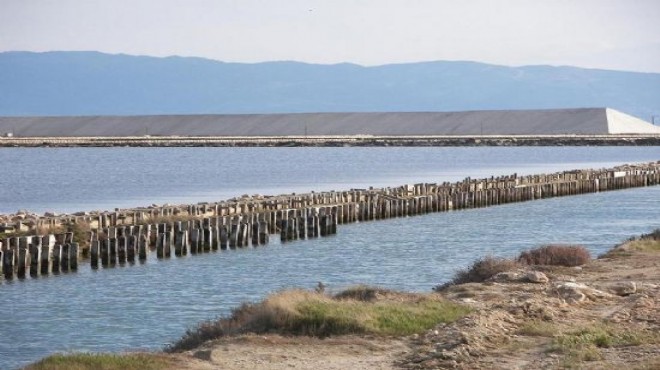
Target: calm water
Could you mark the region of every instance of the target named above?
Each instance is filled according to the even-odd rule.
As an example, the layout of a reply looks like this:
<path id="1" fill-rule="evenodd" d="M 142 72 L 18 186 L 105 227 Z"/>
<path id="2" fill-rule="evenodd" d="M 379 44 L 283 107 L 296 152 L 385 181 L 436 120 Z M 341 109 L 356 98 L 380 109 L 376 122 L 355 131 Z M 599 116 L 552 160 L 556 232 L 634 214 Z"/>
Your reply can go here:
<path id="1" fill-rule="evenodd" d="M 157 349 L 177 339 L 189 326 L 224 313 L 241 302 L 259 299 L 268 293 L 288 287 L 314 287 L 319 280 L 335 291 L 357 282 L 425 292 L 448 279 L 454 270 L 485 254 L 511 256 L 523 249 L 551 242 L 585 244 L 595 255 L 628 237 L 660 227 L 660 187 L 653 187 L 561 198 L 487 208 L 341 226 L 335 237 L 242 250 L 221 252 L 160 261 L 151 256 L 145 264 L 94 271 L 85 265 L 77 273 L 20 281 L 0 281 L 0 368 L 15 368 L 53 352 L 74 350 L 117 351 L 132 349 Z M 433 182 L 510 173 L 535 173 L 575 168 L 598 167 L 660 159 L 660 147 L 627 148 L 299 148 L 19 149 L 0 149 L 0 157 L 9 169 L 0 178 L 0 214 L 25 209 L 41 212 L 104 209 L 125 206 L 218 200 L 246 193 L 266 194 L 393 185 L 426 181 Z"/>

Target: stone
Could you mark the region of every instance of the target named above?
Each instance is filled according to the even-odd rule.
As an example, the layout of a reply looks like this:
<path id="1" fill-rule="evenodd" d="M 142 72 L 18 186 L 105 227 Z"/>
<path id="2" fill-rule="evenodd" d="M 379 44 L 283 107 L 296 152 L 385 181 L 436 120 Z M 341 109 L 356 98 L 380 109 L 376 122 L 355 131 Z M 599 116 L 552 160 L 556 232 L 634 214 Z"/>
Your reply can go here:
<path id="1" fill-rule="evenodd" d="M 530 271 L 525 274 L 525 280 L 532 283 L 538 283 L 545 284 L 545 283 L 549 282 L 549 278 L 543 273 L 538 271 Z"/>
<path id="2" fill-rule="evenodd" d="M 519 281 L 521 275 L 517 272 L 511 271 L 504 271 L 506 272 L 502 272 L 498 273 L 491 278 L 491 280 L 498 282 L 515 282 Z"/>
<path id="3" fill-rule="evenodd" d="M 636 283 L 631 281 L 625 282 L 620 282 L 613 284 L 608 287 L 608 290 L 614 294 L 620 296 L 627 296 L 633 294 L 637 292 L 637 288 Z"/>
<path id="4" fill-rule="evenodd" d="M 562 282 L 555 285 L 554 289 L 567 303 L 572 304 L 583 302 L 587 298 L 608 298 L 613 296 L 611 294 L 598 290 L 583 284 L 572 282 Z"/>

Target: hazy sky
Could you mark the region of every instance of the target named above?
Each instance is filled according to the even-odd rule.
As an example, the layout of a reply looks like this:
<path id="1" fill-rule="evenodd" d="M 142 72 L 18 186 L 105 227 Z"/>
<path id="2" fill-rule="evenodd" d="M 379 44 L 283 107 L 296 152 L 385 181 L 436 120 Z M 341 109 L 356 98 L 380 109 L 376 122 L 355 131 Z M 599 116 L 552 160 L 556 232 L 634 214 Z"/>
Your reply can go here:
<path id="1" fill-rule="evenodd" d="M 435 60 L 470 60 L 509 65 L 538 64 L 571 65 L 600 68 L 660 72 L 660 0 L 306 0 L 0 0 L 0 51 L 96 50 L 105 52 L 161 56 L 175 55 L 204 57 L 226 61 L 249 62 L 280 60 L 293 60 L 320 63 L 351 62 L 366 65 Z"/>

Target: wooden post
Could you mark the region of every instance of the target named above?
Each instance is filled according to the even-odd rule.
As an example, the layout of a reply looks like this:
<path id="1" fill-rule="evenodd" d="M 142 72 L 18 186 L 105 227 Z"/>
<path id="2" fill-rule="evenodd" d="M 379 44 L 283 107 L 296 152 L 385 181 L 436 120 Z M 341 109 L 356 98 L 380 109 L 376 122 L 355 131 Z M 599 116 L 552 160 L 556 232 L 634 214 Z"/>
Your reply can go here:
<path id="1" fill-rule="evenodd" d="M 4 250 L 2 263 L 3 267 L 2 268 L 5 279 L 12 279 L 14 274 L 15 249 L 9 246 Z"/>
<path id="2" fill-rule="evenodd" d="M 127 261 L 130 263 L 135 263 L 137 245 L 139 244 L 139 239 L 137 235 L 130 234 L 127 238 L 127 246 L 126 244 L 127 249 L 126 253 Z"/>
<path id="3" fill-rule="evenodd" d="M 138 241 L 138 259 L 142 262 L 146 261 L 147 257 L 148 244 L 149 240 L 150 230 L 149 225 L 146 226 L 148 226 L 145 235 L 140 235 Z"/>
<path id="4" fill-rule="evenodd" d="M 190 248 L 191 254 L 197 254 L 200 250 L 200 229 L 196 228 L 194 228 L 191 233 L 190 240 Z"/>
<path id="5" fill-rule="evenodd" d="M 58 243 L 53 247 L 52 264 L 52 272 L 57 273 L 60 271 L 61 255 L 62 249 L 62 245 Z"/>
<path id="6" fill-rule="evenodd" d="M 183 256 L 187 255 L 189 247 L 189 239 L 188 230 L 184 229 L 177 232 L 174 243 L 175 253 L 176 256 Z"/>
<path id="7" fill-rule="evenodd" d="M 117 238 L 112 238 L 108 240 L 109 260 L 109 266 L 115 266 L 117 262 Z"/>
<path id="8" fill-rule="evenodd" d="M 40 271 L 41 257 L 41 239 L 42 238 L 38 237 L 33 238 L 33 243 L 29 244 L 30 264 L 30 275 L 34 277 L 38 275 Z"/>
<path id="9" fill-rule="evenodd" d="M 220 243 L 220 247 L 223 251 L 228 249 L 228 244 L 229 234 L 228 230 L 227 225 L 222 225 L 221 224 L 219 233 Z"/>
<path id="10" fill-rule="evenodd" d="M 122 231 L 122 235 L 117 238 L 117 253 L 118 261 L 121 265 L 122 264 L 126 263 L 127 245 L 127 240 L 126 236 L 125 236 Z M 123 230 L 123 228 L 120 229 Z"/>
<path id="11" fill-rule="evenodd" d="M 203 237 L 203 249 L 205 252 L 209 252 L 212 248 L 213 240 L 213 232 L 209 225 L 205 228 L 204 228 L 202 233 Z"/>
<path id="12" fill-rule="evenodd" d="M 46 275 L 51 273 L 52 271 L 53 247 L 50 243 L 50 238 L 45 236 L 42 240 L 41 251 L 41 262 L 40 271 L 42 275 Z"/>
<path id="13" fill-rule="evenodd" d="M 90 245 L 90 258 L 91 266 L 94 270 L 98 268 L 98 264 L 100 248 L 100 241 L 98 240 L 93 240 Z"/>
<path id="14" fill-rule="evenodd" d="M 60 257 L 60 265 L 61 271 L 66 272 L 70 271 L 69 270 L 70 264 L 70 245 L 71 244 L 67 243 L 63 245 L 62 245 Z"/>
<path id="15" fill-rule="evenodd" d="M 79 244 L 77 242 L 73 242 L 70 244 L 69 251 L 69 269 L 73 271 L 76 271 L 78 267 L 79 248 Z"/>

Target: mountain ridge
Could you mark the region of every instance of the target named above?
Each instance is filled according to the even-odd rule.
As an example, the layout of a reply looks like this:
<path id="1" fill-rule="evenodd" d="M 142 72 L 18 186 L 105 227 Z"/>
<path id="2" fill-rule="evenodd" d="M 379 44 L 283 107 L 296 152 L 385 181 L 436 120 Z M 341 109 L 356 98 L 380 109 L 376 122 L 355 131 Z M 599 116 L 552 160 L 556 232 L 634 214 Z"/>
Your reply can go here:
<path id="1" fill-rule="evenodd" d="M 108 54 L 94 51 L 37 53 L 13 51 L 0 53 L 0 116 L 15 116 L 222 114 L 265 113 L 446 111 L 610 107 L 647 120 L 660 112 L 660 73 L 613 71 L 572 67 L 535 65 L 518 67 L 502 66 L 470 61 L 435 61 L 364 66 L 351 63 L 319 64 L 291 61 L 248 63 L 225 62 L 201 57 L 176 56 L 160 57 Z"/>

